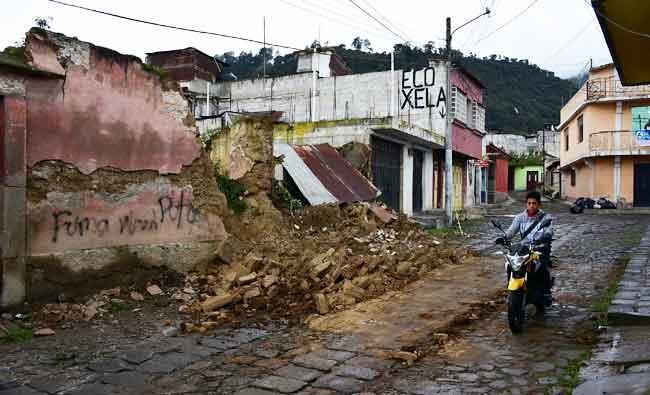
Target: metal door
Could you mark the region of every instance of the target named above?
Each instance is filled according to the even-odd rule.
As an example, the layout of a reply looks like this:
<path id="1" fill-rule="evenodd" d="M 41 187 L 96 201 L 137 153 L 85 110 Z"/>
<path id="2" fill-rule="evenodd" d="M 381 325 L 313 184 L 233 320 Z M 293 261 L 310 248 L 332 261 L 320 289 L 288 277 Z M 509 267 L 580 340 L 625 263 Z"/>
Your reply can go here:
<path id="1" fill-rule="evenodd" d="M 423 172 L 424 152 L 417 150 L 413 150 L 413 195 L 412 202 L 413 212 L 418 212 L 422 211 L 423 203 Z"/>
<path id="2" fill-rule="evenodd" d="M 650 163 L 648 164 L 636 164 L 634 174 L 634 207 L 650 207 Z"/>
<path id="3" fill-rule="evenodd" d="M 371 137 L 373 183 L 382 193 L 379 199 L 383 201 L 390 207 L 397 211 L 400 211 L 401 171 L 402 145 L 398 144 L 374 137 Z"/>

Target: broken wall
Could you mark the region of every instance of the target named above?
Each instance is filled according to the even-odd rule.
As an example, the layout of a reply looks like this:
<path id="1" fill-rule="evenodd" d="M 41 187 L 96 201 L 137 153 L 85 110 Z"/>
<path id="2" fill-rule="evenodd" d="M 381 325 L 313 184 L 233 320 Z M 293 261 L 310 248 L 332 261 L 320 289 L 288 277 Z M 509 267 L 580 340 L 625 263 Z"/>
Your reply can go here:
<path id="1" fill-rule="evenodd" d="M 212 139 L 210 145 L 210 158 L 214 164 L 217 172 L 242 185 L 246 192 L 244 198 L 249 209 L 247 215 L 266 217 L 269 221 L 269 226 L 273 222 L 278 223 L 280 219 L 280 212 L 272 205 L 271 198 L 275 163 L 273 155 L 273 138 L 276 125 L 272 116 L 266 117 L 238 116 L 233 119 L 230 125 L 219 130 Z M 257 221 L 263 220 L 257 217 Z"/>
<path id="2" fill-rule="evenodd" d="M 226 209 L 226 198 L 219 192 L 209 160 L 202 150 L 187 101 L 174 84 L 144 70 L 140 59 L 41 29 L 33 29 L 27 34 L 26 47 L 27 62 L 34 68 L 48 73 L 50 78 L 24 76 L 24 100 L 26 104 L 26 145 L 24 163 L 27 172 L 25 249 L 28 293 L 33 297 L 50 297 L 64 289 L 69 293 L 95 275 L 110 281 L 111 273 L 163 266 L 185 272 L 206 264 L 215 257 L 215 250 L 227 236 L 221 217 Z M 0 95 L 12 94 L 0 91 Z"/>

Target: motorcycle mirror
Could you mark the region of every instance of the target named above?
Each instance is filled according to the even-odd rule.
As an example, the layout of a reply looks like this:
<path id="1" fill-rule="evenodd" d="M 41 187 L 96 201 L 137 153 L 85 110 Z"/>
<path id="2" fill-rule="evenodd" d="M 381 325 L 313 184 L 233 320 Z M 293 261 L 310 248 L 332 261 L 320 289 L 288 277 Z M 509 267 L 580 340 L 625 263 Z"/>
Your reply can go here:
<path id="1" fill-rule="evenodd" d="M 491 222 L 493 225 L 494 226 L 500 229 L 501 229 L 501 225 L 499 223 L 492 219 Z"/>

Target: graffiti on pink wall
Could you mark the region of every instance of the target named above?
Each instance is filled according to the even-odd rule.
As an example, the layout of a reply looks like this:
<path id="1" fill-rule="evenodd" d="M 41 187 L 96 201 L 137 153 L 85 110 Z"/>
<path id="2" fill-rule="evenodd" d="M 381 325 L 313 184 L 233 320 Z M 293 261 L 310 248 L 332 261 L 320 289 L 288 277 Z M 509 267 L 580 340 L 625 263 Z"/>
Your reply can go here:
<path id="1" fill-rule="evenodd" d="M 217 215 L 201 213 L 193 204 L 192 191 L 189 187 L 162 192 L 150 191 L 142 192 L 117 204 L 112 204 L 99 197 L 93 195 L 71 198 L 67 196 L 65 200 L 71 202 L 79 202 L 72 207 L 61 199 L 54 199 L 29 208 L 29 247 L 32 254 L 48 253 L 74 249 L 82 249 L 126 245 L 211 240 L 222 240 L 226 234 L 223 224 Z"/>

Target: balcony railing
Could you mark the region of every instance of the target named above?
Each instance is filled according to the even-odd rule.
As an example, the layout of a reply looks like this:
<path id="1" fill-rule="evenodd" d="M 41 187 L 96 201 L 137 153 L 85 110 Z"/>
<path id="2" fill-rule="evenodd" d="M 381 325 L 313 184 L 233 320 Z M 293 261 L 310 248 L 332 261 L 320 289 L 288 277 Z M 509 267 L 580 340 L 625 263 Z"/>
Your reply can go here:
<path id="1" fill-rule="evenodd" d="M 620 80 L 613 77 L 607 78 L 598 78 L 587 81 L 586 92 L 587 100 L 594 100 L 606 98 L 629 97 L 650 96 L 650 85 L 630 86 L 623 86 Z"/>
<path id="2" fill-rule="evenodd" d="M 590 151 L 595 155 L 627 155 L 650 154 L 650 140 L 645 139 L 649 134 L 639 133 L 632 131 L 603 131 L 594 133 L 589 136 L 589 141 Z"/>

